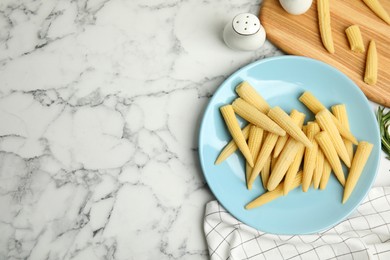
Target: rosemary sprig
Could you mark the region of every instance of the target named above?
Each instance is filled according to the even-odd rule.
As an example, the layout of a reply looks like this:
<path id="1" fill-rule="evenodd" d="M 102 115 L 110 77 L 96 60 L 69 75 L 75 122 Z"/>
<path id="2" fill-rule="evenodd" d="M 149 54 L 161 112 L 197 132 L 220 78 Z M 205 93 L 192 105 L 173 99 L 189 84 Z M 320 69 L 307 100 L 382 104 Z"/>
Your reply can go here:
<path id="1" fill-rule="evenodd" d="M 386 158 L 390 160 L 390 136 L 389 132 L 390 120 L 390 109 L 386 112 L 384 112 L 385 108 L 383 107 L 378 107 L 377 115 L 377 119 L 379 126 L 382 146 L 382 150 L 387 154 Z"/>

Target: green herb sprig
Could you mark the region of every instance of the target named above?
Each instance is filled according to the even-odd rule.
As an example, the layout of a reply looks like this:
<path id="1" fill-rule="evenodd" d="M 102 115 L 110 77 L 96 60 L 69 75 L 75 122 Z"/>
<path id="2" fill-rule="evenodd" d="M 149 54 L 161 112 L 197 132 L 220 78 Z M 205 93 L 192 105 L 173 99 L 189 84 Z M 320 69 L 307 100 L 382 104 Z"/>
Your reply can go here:
<path id="1" fill-rule="evenodd" d="M 384 112 L 385 108 L 383 107 L 378 107 L 377 115 L 377 119 L 379 126 L 382 146 L 382 150 L 387 154 L 386 158 L 390 160 L 390 136 L 389 132 L 390 120 L 390 109 L 386 112 Z"/>

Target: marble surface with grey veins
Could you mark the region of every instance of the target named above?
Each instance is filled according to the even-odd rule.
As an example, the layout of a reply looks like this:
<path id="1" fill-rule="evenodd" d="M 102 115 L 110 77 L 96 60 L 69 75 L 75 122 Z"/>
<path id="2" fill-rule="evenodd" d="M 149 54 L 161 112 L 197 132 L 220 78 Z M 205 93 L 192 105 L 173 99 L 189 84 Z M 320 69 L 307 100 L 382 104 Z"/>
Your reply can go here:
<path id="1" fill-rule="evenodd" d="M 213 198 L 205 182 L 198 162 L 197 139 L 199 124 L 206 105 L 213 93 L 226 77 L 239 68 L 258 59 L 284 54 L 268 42 L 256 52 L 238 52 L 227 49 L 222 40 L 222 28 L 236 13 L 245 12 L 258 13 L 260 1 L 134 0 L 1 0 L 0 5 L 0 259 L 208 259 L 208 253 L 202 227 L 202 221 L 205 204 Z"/>

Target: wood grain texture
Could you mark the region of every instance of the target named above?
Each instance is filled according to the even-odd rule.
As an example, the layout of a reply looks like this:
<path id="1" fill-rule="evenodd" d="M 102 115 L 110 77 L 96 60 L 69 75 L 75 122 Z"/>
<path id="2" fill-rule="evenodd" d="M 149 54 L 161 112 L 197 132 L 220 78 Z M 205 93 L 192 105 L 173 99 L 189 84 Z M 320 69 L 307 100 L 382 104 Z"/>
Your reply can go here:
<path id="1" fill-rule="evenodd" d="M 331 24 L 333 37 L 335 48 L 335 53 L 331 54 L 327 52 L 322 43 L 319 32 L 318 24 L 317 5 L 315 0 L 310 8 L 305 14 L 297 16 L 289 14 L 281 7 L 278 0 L 263 0 L 263 4 L 260 10 L 260 19 L 267 33 L 267 38 L 286 53 L 291 54 L 309 57 L 320 60 L 337 68 L 351 78 L 360 88 L 364 92 L 368 99 L 390 108 L 390 26 L 378 17 L 360 0 L 351 1 L 335 0 L 330 0 Z M 376 41 L 378 54 L 378 81 L 376 85 L 370 86 L 363 81 L 364 75 L 366 56 L 369 42 L 372 38 Z M 359 25 L 363 37 L 363 41 L 366 49 L 366 53 L 356 53 L 351 50 L 345 33 L 345 29 L 354 24 Z M 390 0 L 380 0 L 386 10 L 390 12 Z"/>

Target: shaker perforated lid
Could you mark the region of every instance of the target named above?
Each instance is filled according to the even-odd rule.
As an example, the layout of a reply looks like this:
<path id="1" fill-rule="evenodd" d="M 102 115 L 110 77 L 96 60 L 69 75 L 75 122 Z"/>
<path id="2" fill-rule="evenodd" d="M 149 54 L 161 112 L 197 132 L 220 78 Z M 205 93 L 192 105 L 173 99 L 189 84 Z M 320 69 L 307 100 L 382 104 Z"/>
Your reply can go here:
<path id="1" fill-rule="evenodd" d="M 257 16 L 254 15 L 249 13 L 245 13 L 237 15 L 234 19 L 233 18 L 232 25 L 234 30 L 238 33 L 242 35 L 250 35 L 254 34 L 258 32 L 260 28 L 260 22 Z"/>

